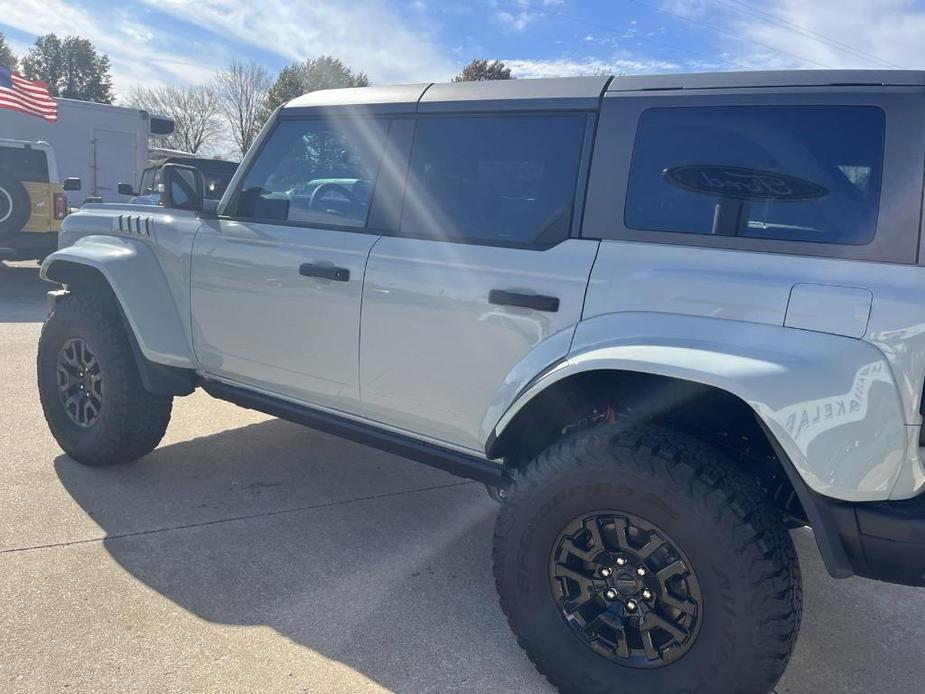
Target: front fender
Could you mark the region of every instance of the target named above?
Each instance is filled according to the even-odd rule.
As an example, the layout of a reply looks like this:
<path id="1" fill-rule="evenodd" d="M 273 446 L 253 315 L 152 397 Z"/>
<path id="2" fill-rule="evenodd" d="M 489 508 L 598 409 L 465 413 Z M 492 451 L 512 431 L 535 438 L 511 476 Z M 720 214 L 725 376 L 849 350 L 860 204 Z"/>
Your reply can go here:
<path id="1" fill-rule="evenodd" d="M 567 359 L 549 369 L 518 396 L 493 428 L 496 439 L 531 399 L 554 383 L 578 373 L 599 370 L 617 370 L 649 373 L 701 383 L 728 391 L 751 406 L 783 449 L 806 484 L 817 493 L 854 502 L 889 499 L 904 466 L 909 438 L 898 391 L 887 361 L 879 350 L 868 343 L 854 339 L 779 326 L 667 314 L 623 313 L 599 316 L 579 324 Z"/>
<path id="2" fill-rule="evenodd" d="M 40 277 L 54 283 L 55 268 L 65 263 L 89 267 L 99 271 L 108 282 L 120 305 L 144 357 L 152 362 L 182 368 L 196 368 L 189 342 L 159 261 L 151 248 L 141 241 L 130 238 L 96 235 L 81 237 L 71 245 L 49 255 L 41 265 Z"/>

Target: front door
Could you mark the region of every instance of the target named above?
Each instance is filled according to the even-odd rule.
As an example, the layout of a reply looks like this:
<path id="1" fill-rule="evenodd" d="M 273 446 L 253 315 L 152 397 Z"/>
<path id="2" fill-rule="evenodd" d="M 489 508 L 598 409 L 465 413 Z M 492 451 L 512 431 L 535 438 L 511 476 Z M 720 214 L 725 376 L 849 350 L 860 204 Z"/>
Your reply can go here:
<path id="1" fill-rule="evenodd" d="M 484 422 L 516 391 L 515 381 L 523 380 L 567 353 L 575 326 L 580 319 L 584 295 L 598 242 L 569 237 L 577 216 L 575 206 L 588 118 L 584 113 L 526 115 L 420 116 L 416 125 L 399 236 L 381 238 L 370 254 L 364 288 L 361 334 L 361 404 L 367 417 L 463 448 L 483 451 L 487 432 Z"/>
<path id="2" fill-rule="evenodd" d="M 349 409 L 358 397 L 358 348 L 361 293 L 367 256 L 378 236 L 365 230 L 372 190 L 388 131 L 388 123 L 375 120 L 303 118 L 280 120 L 246 174 L 229 207 L 232 217 L 206 224 L 196 237 L 193 254 L 191 296 L 194 346 L 202 367 L 209 375 L 313 404 Z"/>

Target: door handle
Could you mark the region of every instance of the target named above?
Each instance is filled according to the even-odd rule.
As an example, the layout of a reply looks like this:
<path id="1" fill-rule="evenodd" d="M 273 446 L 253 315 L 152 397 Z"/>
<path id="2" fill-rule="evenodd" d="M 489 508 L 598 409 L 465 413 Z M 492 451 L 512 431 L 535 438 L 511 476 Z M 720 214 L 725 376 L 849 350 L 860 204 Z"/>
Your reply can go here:
<path id="1" fill-rule="evenodd" d="M 312 264 L 310 263 L 302 263 L 299 268 L 300 275 L 310 277 L 314 277 L 344 282 L 350 281 L 350 272 L 348 268 Z"/>
<path id="2" fill-rule="evenodd" d="M 502 290 L 494 289 L 489 292 L 489 303 L 497 305 L 505 305 L 522 307 L 545 312 L 558 312 L 560 301 L 558 297 L 543 295 L 539 295 L 513 292 Z"/>

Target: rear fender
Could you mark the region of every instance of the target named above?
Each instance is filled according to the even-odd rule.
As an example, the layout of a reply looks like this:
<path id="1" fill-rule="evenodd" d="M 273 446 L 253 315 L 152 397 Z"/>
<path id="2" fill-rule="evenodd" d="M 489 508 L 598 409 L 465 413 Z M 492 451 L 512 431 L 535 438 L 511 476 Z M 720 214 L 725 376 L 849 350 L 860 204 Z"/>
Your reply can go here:
<path id="1" fill-rule="evenodd" d="M 579 324 L 568 357 L 540 374 L 520 393 L 494 427 L 492 441 L 499 439 L 516 414 L 550 385 L 581 372 L 615 370 L 655 374 L 700 383 L 725 390 L 749 404 L 811 491 L 851 502 L 888 499 L 905 465 L 919 463 L 906 461 L 910 428 L 904 422 L 899 393 L 888 364 L 879 349 L 861 340 L 777 326 L 671 314 L 625 313 L 598 316 Z"/>
<path id="2" fill-rule="evenodd" d="M 187 333 L 174 303 L 172 294 L 159 262 L 152 249 L 143 242 L 132 238 L 92 235 L 79 238 L 74 244 L 50 254 L 43 263 L 40 272 L 42 278 L 51 282 L 66 281 L 66 269 L 75 265 L 95 269 L 105 278 L 117 299 L 140 352 L 149 362 L 191 370 L 196 367 Z"/>

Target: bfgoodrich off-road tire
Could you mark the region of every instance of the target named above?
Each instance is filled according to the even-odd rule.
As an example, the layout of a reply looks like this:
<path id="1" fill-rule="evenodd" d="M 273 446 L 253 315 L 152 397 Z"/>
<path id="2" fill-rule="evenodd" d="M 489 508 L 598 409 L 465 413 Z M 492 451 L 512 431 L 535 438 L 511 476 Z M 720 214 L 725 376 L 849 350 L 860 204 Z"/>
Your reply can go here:
<path id="1" fill-rule="evenodd" d="M 495 533 L 494 572 L 501 605 L 522 647 L 544 675 L 564 692 L 675 694 L 687 693 L 746 694 L 769 692 L 784 672 L 798 633 L 802 602 L 801 578 L 793 544 L 777 512 L 767 504 L 758 486 L 715 449 L 683 435 L 653 426 L 609 423 L 566 437 L 541 454 L 518 474 L 498 517 Z"/>
<path id="2" fill-rule="evenodd" d="M 32 212 L 32 205 L 29 195 L 21 182 L 7 171 L 0 170 L 0 239 L 10 236 L 20 231 L 27 224 Z"/>
<path id="3" fill-rule="evenodd" d="M 160 441 L 169 422 L 172 406 L 172 397 L 152 394 L 144 389 L 120 313 L 111 296 L 94 293 L 69 295 L 59 299 L 45 323 L 40 337 L 37 362 L 39 393 L 45 416 L 53 436 L 64 451 L 79 463 L 95 466 L 113 465 L 132 461 L 152 451 Z"/>

